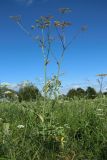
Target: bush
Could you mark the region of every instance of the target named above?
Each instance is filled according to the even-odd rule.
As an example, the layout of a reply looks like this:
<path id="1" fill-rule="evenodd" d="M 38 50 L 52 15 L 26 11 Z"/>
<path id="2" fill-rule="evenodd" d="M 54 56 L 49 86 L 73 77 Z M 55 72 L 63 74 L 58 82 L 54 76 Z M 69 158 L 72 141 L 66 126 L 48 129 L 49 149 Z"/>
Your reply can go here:
<path id="1" fill-rule="evenodd" d="M 72 98 L 76 97 L 80 98 L 84 98 L 85 94 L 85 93 L 84 89 L 80 88 L 76 88 L 78 89 L 72 89 L 68 91 L 67 96 L 67 97 Z"/>
<path id="2" fill-rule="evenodd" d="M 3 99 L 11 101 L 12 100 L 16 100 L 18 98 L 17 93 L 16 91 L 8 88 L 9 87 L 6 87 L 2 86 L 4 87 L 0 86 L 0 99 L 2 100 Z"/>
<path id="3" fill-rule="evenodd" d="M 90 87 L 88 87 L 86 91 L 86 98 L 91 99 L 92 99 L 96 98 L 97 94 L 97 93 L 94 88 Z"/>
<path id="4" fill-rule="evenodd" d="M 77 96 L 77 91 L 74 89 L 72 89 L 68 91 L 67 96 L 69 98 L 75 98 L 73 97 Z"/>
<path id="5" fill-rule="evenodd" d="M 27 84 L 23 86 L 23 84 L 19 89 L 18 95 L 19 101 L 20 102 L 24 100 L 25 101 L 32 101 L 37 100 L 37 98 L 41 96 L 41 95 L 38 88 L 33 84 L 31 83 L 27 83 Z"/>

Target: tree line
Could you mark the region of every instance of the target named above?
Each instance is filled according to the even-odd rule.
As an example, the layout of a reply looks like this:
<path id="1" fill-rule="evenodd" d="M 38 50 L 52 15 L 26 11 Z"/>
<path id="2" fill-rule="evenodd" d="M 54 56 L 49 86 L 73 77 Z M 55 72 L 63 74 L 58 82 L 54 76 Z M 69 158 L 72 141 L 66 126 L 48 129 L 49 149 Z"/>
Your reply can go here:
<path id="1" fill-rule="evenodd" d="M 11 101 L 15 100 L 18 100 L 19 102 L 24 101 L 35 101 L 40 98 L 43 98 L 43 96 L 39 90 L 33 83 L 30 82 L 25 85 L 20 85 L 19 89 L 20 90 L 16 91 L 5 86 L 1 86 L 0 84 L 0 100 L 10 100 L 8 101 L 13 100 Z M 94 88 L 89 86 L 86 90 L 82 88 L 73 89 L 75 88 L 73 88 L 68 91 L 66 95 L 63 94 L 59 96 L 59 99 L 63 98 L 64 99 L 72 99 L 77 98 L 79 99 L 84 98 L 89 99 L 93 99 L 99 96 L 101 94 L 94 89 Z M 103 92 L 102 95 L 107 95 L 107 92 Z"/>

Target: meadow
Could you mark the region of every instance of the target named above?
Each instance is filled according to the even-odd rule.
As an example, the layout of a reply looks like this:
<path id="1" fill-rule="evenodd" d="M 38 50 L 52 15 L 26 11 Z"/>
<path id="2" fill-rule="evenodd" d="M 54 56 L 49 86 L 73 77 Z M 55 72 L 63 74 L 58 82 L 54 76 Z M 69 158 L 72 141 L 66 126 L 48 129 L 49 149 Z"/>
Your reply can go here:
<path id="1" fill-rule="evenodd" d="M 83 99 L 85 98 L 79 100 L 75 98 L 74 100 L 64 100 L 62 99 L 57 101 L 51 100 L 46 100 L 45 109 L 43 100 L 38 100 L 35 102 L 26 102 L 22 101 L 21 103 L 17 102 L 0 102 L 0 160 L 106 160 L 107 158 L 107 98 L 98 98 L 89 100 Z"/>
<path id="2" fill-rule="evenodd" d="M 0 160 L 107 160 L 107 91 L 105 79 L 107 74 L 103 72 L 106 68 L 106 45 L 105 43 L 107 38 L 106 34 L 106 16 L 107 9 L 105 2 L 87 2 L 83 0 L 76 2 L 61 1 L 37 0 L 12 0 L 8 2 L 3 1 L 0 3 L 2 19 L 1 18 L 0 32 L 1 42 L 0 50 L 1 56 L 0 77 L 1 75 L 0 84 Z M 91 77 L 96 74 L 98 84 L 95 84 L 86 78 Z M 37 84 L 28 81 L 18 82 L 24 79 L 29 79 L 35 81 L 35 75 L 37 78 Z M 80 83 L 81 79 L 86 79 L 86 84 Z M 63 75 L 68 76 L 68 78 L 62 79 Z M 70 89 L 65 96 L 66 88 Z M 60 90 L 65 86 L 66 86 L 63 92 Z M 12 82 L 10 84 L 4 82 L 6 81 Z M 27 40 L 27 36 L 31 41 Z M 75 44 L 76 39 L 78 45 Z M 21 31 L 18 30 L 18 26 Z M 65 62 L 63 62 L 65 57 Z"/>

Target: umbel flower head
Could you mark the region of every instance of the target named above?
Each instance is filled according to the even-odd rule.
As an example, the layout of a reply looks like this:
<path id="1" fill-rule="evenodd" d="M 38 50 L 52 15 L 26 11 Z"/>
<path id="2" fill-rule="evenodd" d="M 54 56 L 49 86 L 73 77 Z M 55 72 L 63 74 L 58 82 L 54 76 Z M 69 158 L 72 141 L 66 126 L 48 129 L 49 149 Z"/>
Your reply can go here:
<path id="1" fill-rule="evenodd" d="M 5 92 L 6 96 L 7 94 L 11 94 L 13 92 L 9 91 L 7 91 Z"/>
<path id="2" fill-rule="evenodd" d="M 69 8 L 59 8 L 59 12 L 63 14 L 71 12 L 71 9 Z"/>
<path id="3" fill-rule="evenodd" d="M 16 23 L 21 22 L 21 16 L 10 16 L 11 19 L 16 22 Z"/>
<path id="4" fill-rule="evenodd" d="M 51 19 L 54 17 L 52 16 L 42 16 L 34 22 L 36 22 L 36 25 L 33 26 L 33 28 L 37 27 L 41 29 L 44 29 L 50 26 L 51 22 Z"/>
<path id="5" fill-rule="evenodd" d="M 66 27 L 71 25 L 71 23 L 70 22 L 62 21 L 64 22 L 56 21 L 54 22 L 54 26 L 59 27 Z"/>
<path id="6" fill-rule="evenodd" d="M 87 25 L 83 25 L 81 28 L 82 31 L 87 31 L 88 28 Z"/>
<path id="7" fill-rule="evenodd" d="M 23 125 L 19 125 L 16 127 L 20 129 L 26 127 Z"/>
<path id="8" fill-rule="evenodd" d="M 100 74 L 95 75 L 101 77 L 106 77 L 107 75 L 107 74 L 102 74 L 104 73 Z"/>

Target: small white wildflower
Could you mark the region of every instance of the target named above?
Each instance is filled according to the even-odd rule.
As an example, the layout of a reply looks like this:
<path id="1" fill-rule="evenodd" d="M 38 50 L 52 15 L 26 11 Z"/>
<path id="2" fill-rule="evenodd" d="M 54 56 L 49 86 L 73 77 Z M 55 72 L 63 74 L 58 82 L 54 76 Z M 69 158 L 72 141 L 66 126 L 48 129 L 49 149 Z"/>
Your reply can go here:
<path id="1" fill-rule="evenodd" d="M 106 119 L 104 117 L 100 117 L 101 121 L 102 120 Z"/>
<path id="2" fill-rule="evenodd" d="M 58 102 L 59 104 L 63 104 L 64 102 L 60 100 Z"/>
<path id="3" fill-rule="evenodd" d="M 13 95 L 15 96 L 13 97 L 18 98 L 18 95 L 16 94 Z"/>
<path id="4" fill-rule="evenodd" d="M 0 122 L 4 121 L 2 120 L 4 119 L 0 118 Z"/>
<path id="5" fill-rule="evenodd" d="M 9 131 L 10 125 L 9 123 L 3 123 L 3 131 L 5 135 L 9 135 Z"/>
<path id="6" fill-rule="evenodd" d="M 104 114 L 99 114 L 101 113 L 97 114 L 97 116 L 104 116 Z"/>
<path id="7" fill-rule="evenodd" d="M 66 103 L 69 103 L 69 101 L 67 100 L 63 101 Z"/>
<path id="8" fill-rule="evenodd" d="M 19 125 L 16 127 L 20 129 L 26 127 L 23 125 Z"/>
<path id="9" fill-rule="evenodd" d="M 97 111 L 103 111 L 103 109 L 99 108 L 98 107 Z"/>
<path id="10" fill-rule="evenodd" d="M 5 94 L 11 94 L 13 92 L 9 91 L 6 91 Z"/>

